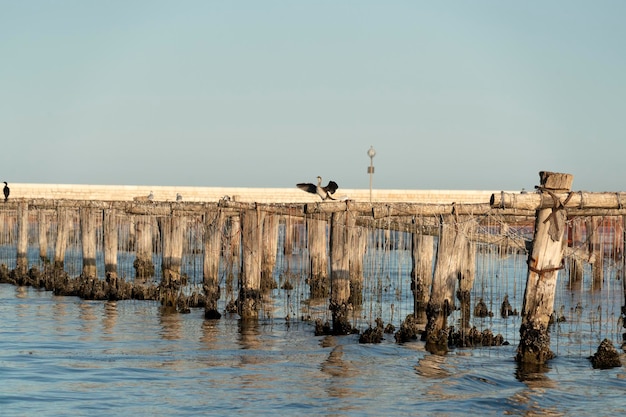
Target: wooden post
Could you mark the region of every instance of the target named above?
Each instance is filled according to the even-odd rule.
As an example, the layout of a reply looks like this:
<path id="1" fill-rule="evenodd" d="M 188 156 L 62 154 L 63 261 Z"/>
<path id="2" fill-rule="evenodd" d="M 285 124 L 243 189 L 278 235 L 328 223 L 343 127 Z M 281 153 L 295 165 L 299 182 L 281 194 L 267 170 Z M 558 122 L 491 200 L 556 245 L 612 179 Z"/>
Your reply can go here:
<path id="1" fill-rule="evenodd" d="M 310 262 L 309 284 L 310 290 L 310 296 L 312 299 L 321 298 L 326 298 L 329 294 L 330 288 L 330 284 L 328 272 L 327 235 L 327 221 L 311 218 L 307 220 L 308 249 Z"/>
<path id="2" fill-rule="evenodd" d="M 17 248 L 16 271 L 17 275 L 21 277 L 26 275 L 28 270 L 28 259 L 27 255 L 28 251 L 28 229 L 29 223 L 28 219 L 29 215 L 29 210 L 28 203 L 20 202 L 17 208 L 17 221 L 18 225 L 17 242 Z"/>
<path id="3" fill-rule="evenodd" d="M 181 284 L 181 273 L 183 246 L 183 235 L 186 218 L 176 213 L 171 213 L 173 214 L 160 220 L 162 245 L 163 249 L 162 256 L 162 286 L 169 288 L 178 289 Z"/>
<path id="4" fill-rule="evenodd" d="M 42 209 L 38 209 L 38 234 L 39 252 L 40 260 L 45 264 L 49 264 L 48 251 L 48 235 L 49 223 L 46 217 L 46 212 Z"/>
<path id="5" fill-rule="evenodd" d="M 414 301 L 414 314 L 417 324 L 425 325 L 427 321 L 426 310 L 427 304 L 430 298 L 430 293 L 433 277 L 434 237 L 417 233 L 412 233 L 412 254 L 411 289 L 413 293 Z"/>
<path id="6" fill-rule="evenodd" d="M 227 246 L 225 249 L 225 266 L 224 268 L 226 272 L 226 288 L 228 295 L 234 292 L 234 280 L 235 276 L 240 277 L 241 273 L 241 263 L 240 259 L 241 253 L 241 219 L 239 214 L 234 216 L 229 216 L 227 223 Z"/>
<path id="7" fill-rule="evenodd" d="M 604 257 L 602 241 L 602 224 L 599 218 L 595 217 L 591 217 L 586 221 L 587 233 L 587 238 L 589 249 L 590 259 L 593 259 L 592 264 L 592 289 L 597 290 L 601 289 L 603 284 L 603 275 Z"/>
<path id="8" fill-rule="evenodd" d="M 54 257 L 54 270 L 57 272 L 64 271 L 64 266 L 65 255 L 69 231 L 69 220 L 68 209 L 64 207 L 59 207 L 57 213 L 57 232 Z"/>
<path id="9" fill-rule="evenodd" d="M 276 262 L 278 243 L 278 234 L 279 218 L 277 214 L 265 214 L 262 230 L 262 248 L 261 281 L 261 290 L 264 292 L 277 288 L 277 285 L 273 275 Z"/>
<path id="10" fill-rule="evenodd" d="M 624 304 L 621 309 L 622 327 L 625 330 L 622 334 L 622 344 L 621 349 L 626 350 L 626 216 L 622 216 L 622 255 L 622 260 L 621 271 L 622 269 L 621 279 L 623 286 L 623 296 Z"/>
<path id="11" fill-rule="evenodd" d="M 205 215 L 204 251 L 203 262 L 203 289 L 206 297 L 205 312 L 205 318 L 210 319 L 218 319 L 222 317 L 218 310 L 218 302 L 220 297 L 219 274 L 220 257 L 225 218 L 223 211 L 219 208 L 216 210 L 209 210 Z"/>
<path id="12" fill-rule="evenodd" d="M 505 257 L 506 257 L 509 251 L 509 239 L 508 239 L 510 227 L 508 223 L 501 223 L 500 226 L 500 236 L 504 236 L 505 237 L 500 243 L 498 247 L 499 247 L 500 256 L 504 258 Z"/>
<path id="13" fill-rule="evenodd" d="M 583 259 L 579 256 L 571 256 L 569 259 L 569 286 L 573 289 L 580 289 L 580 288 L 583 281 L 584 269 Z M 568 245 L 573 248 L 573 252 L 581 251 L 588 252 L 588 249 L 583 247 L 583 231 L 582 226 L 583 224 L 580 218 L 573 218 L 570 223 L 571 225 L 568 230 L 570 235 L 568 241 Z"/>
<path id="14" fill-rule="evenodd" d="M 563 242 L 567 215 L 562 203 L 556 197 L 552 208 L 537 209 L 536 216 L 534 237 L 528 259 L 528 272 L 522 312 L 522 323 L 520 329 L 520 341 L 517 352 L 516 359 L 519 363 L 532 364 L 542 364 L 555 356 L 550 349 L 549 319 L 554 310 L 554 301 L 558 272 L 563 266 L 564 246 Z M 540 172 L 541 184 L 539 191 L 543 194 L 553 195 L 559 192 L 568 192 L 571 188 L 573 176 L 569 174 L 565 174 L 546 172 Z"/>
<path id="15" fill-rule="evenodd" d="M 347 215 L 348 250 L 349 264 L 350 290 L 349 304 L 354 307 L 361 306 L 363 302 L 363 261 L 366 244 L 366 234 L 362 227 L 356 225 L 357 214 L 348 210 Z"/>
<path id="16" fill-rule="evenodd" d="M 261 295 L 260 288 L 261 280 L 262 228 L 264 213 L 257 209 L 255 210 L 246 210 L 241 213 L 241 223 L 242 231 L 241 235 L 242 253 L 242 272 L 238 308 L 238 312 L 242 319 L 246 320 L 258 318 L 258 312 Z"/>
<path id="17" fill-rule="evenodd" d="M 427 307 L 427 323 L 425 331 L 426 348 L 430 353 L 439 354 L 447 352 L 448 341 L 447 324 L 447 318 L 454 310 L 454 295 L 456 284 L 463 272 L 463 258 L 460 254 L 467 255 L 467 233 L 469 222 L 457 222 L 454 215 L 446 215 L 442 217 L 440 237 L 437 252 L 434 275 L 430 300 Z"/>
<path id="18" fill-rule="evenodd" d="M 152 217 L 148 215 L 141 215 L 136 217 L 135 228 L 136 250 L 136 258 L 133 265 L 136 272 L 135 277 L 138 282 L 143 283 L 149 278 L 154 276 L 155 272 L 154 264 L 152 259 L 152 255 L 153 243 L 152 245 L 153 226 Z"/>
<path id="19" fill-rule="evenodd" d="M 117 268 L 118 246 L 119 235 L 117 219 L 118 220 L 118 209 L 103 209 L 104 249 L 105 276 L 110 283 L 117 281 Z"/>
<path id="20" fill-rule="evenodd" d="M 460 302 L 461 320 L 461 331 L 464 335 L 470 329 L 471 307 L 471 292 L 475 277 L 475 265 L 476 261 L 475 246 L 469 238 L 475 230 L 476 224 L 472 217 L 465 217 L 461 220 L 464 224 L 462 228 L 466 241 L 464 246 L 459 254 L 459 268 L 457 298 Z"/>
<path id="21" fill-rule="evenodd" d="M 331 286 L 330 309 L 332 313 L 332 330 L 334 334 L 341 335 L 350 334 L 352 327 L 348 319 L 348 314 L 351 308 L 349 303 L 350 293 L 349 261 L 348 250 L 349 239 L 348 238 L 348 213 L 344 211 L 332 213 L 331 218 L 330 241 L 331 279 Z"/>
<path id="22" fill-rule="evenodd" d="M 97 278 L 96 255 L 96 221 L 94 209 L 90 207 L 80 207 L 79 213 L 81 236 L 83 265 L 82 268 L 82 278 L 94 279 Z"/>

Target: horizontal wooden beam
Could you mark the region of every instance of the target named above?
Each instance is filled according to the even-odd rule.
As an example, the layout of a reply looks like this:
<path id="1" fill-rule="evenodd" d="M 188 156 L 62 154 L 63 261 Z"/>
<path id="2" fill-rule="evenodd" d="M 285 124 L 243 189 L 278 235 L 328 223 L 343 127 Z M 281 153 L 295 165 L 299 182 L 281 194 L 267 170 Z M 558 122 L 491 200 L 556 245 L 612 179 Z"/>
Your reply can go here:
<path id="1" fill-rule="evenodd" d="M 577 210 L 589 209 L 622 210 L 626 208 L 626 192 L 594 192 L 575 191 L 571 192 L 561 192 L 557 193 L 543 192 L 521 193 L 493 193 L 490 199 L 490 207 L 495 208 L 504 209 L 537 210 L 561 206 L 567 209 L 579 209 Z"/>

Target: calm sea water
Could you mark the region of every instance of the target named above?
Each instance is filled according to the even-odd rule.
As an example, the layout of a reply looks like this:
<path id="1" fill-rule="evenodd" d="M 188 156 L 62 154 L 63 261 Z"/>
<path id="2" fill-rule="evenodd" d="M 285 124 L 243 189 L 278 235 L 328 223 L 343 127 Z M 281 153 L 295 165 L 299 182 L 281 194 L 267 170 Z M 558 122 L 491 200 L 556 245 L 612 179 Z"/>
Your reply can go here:
<path id="1" fill-rule="evenodd" d="M 597 315 L 582 314 L 581 319 L 554 329 L 553 348 L 558 356 L 543 369 L 522 373 L 514 361 L 519 318 L 491 319 L 485 326 L 498 328 L 513 344 L 494 348 L 456 349 L 445 356 L 433 356 L 424 350 L 422 341 L 398 345 L 390 334 L 382 344 L 358 344 L 358 336 L 314 336 L 311 323 L 272 318 L 244 326 L 236 316 L 224 316 L 220 321 L 204 321 L 202 309 L 183 314 L 165 312 L 157 302 L 135 301 L 99 302 L 56 296 L 46 291 L 0 284 L 0 415 L 7 416 L 142 416 L 257 415 L 392 416 L 417 415 L 449 416 L 480 415 L 614 416 L 626 413 L 626 368 L 594 371 L 586 357 L 594 352 L 605 332 L 619 336 L 618 327 L 589 319 Z M 567 293 L 560 298 L 577 302 L 574 296 Z M 585 305 L 596 305 L 582 292 Z M 614 326 L 614 330 L 602 330 L 603 326 Z"/>

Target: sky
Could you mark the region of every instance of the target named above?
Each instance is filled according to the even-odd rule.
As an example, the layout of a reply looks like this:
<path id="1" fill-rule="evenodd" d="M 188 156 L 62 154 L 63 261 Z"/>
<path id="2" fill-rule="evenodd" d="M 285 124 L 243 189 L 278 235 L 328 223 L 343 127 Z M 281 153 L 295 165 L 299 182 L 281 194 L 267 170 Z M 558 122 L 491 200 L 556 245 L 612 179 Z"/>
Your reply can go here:
<path id="1" fill-rule="evenodd" d="M 573 191 L 625 191 L 626 183 L 626 2 L 621 0 L 486 1 L 354 0 L 279 1 L 145 0 L 0 0 L 0 182 L 225 187 L 294 187 L 297 182 L 313 182 L 318 174 L 346 189 L 369 188 L 368 166 L 374 162 L 373 189 L 530 190 L 539 182 L 539 170 L 574 174 Z M 367 152 L 372 145 L 377 153 L 371 162 Z"/>

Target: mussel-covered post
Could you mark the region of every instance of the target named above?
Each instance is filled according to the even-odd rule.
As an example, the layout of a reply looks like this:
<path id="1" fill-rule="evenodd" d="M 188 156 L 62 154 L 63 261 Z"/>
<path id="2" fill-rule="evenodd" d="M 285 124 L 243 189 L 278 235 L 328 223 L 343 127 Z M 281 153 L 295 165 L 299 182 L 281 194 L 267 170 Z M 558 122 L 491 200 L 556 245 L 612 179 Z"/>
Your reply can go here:
<path id="1" fill-rule="evenodd" d="M 118 216 L 118 210 L 113 208 L 103 210 L 104 250 L 105 276 L 110 283 L 114 283 L 117 279 L 117 268 L 118 246 L 119 235 L 117 218 Z"/>
<path id="2" fill-rule="evenodd" d="M 277 288 L 277 285 L 273 275 L 276 262 L 278 243 L 278 236 L 279 216 L 275 214 L 266 214 L 264 217 L 264 221 L 262 229 L 262 255 L 261 278 L 261 289 L 265 292 Z"/>
<path id="3" fill-rule="evenodd" d="M 138 215 L 136 218 L 135 228 L 136 250 L 136 258 L 133 264 L 136 272 L 135 275 L 136 281 L 143 283 L 150 277 L 154 276 L 155 271 L 154 264 L 152 260 L 152 249 L 153 245 L 152 241 L 153 231 L 153 217 L 149 215 Z"/>
<path id="4" fill-rule="evenodd" d="M 64 263 L 69 231 L 69 216 L 68 209 L 64 207 L 59 207 L 57 213 L 57 232 L 55 245 L 54 262 L 54 269 L 56 273 L 60 272 L 64 270 Z"/>
<path id="5" fill-rule="evenodd" d="M 328 297 L 330 284 L 328 274 L 327 233 L 326 235 L 327 223 L 325 220 L 310 218 L 307 221 L 307 240 L 310 263 L 309 283 L 310 289 L 310 297 L 314 299 Z"/>
<path id="6" fill-rule="evenodd" d="M 425 325 L 427 321 L 426 312 L 427 304 L 430 298 L 430 292 L 432 284 L 433 274 L 434 237 L 418 233 L 413 233 L 412 238 L 412 259 L 411 282 L 411 289 L 413 293 L 414 301 L 414 316 L 418 324 Z"/>
<path id="7" fill-rule="evenodd" d="M 39 208 L 38 213 L 38 232 L 39 254 L 40 258 L 43 263 L 46 264 L 49 262 L 48 253 L 48 236 L 49 222 L 48 222 L 45 210 Z"/>
<path id="8" fill-rule="evenodd" d="M 330 308 L 332 315 L 332 330 L 334 334 L 350 334 L 352 327 L 348 319 L 348 315 L 351 308 L 349 303 L 350 293 L 349 261 L 348 248 L 349 241 L 348 236 L 348 211 L 333 212 L 331 217 L 330 240 L 331 280 L 331 287 Z"/>
<path id="9" fill-rule="evenodd" d="M 475 265 L 476 261 L 475 246 L 468 237 L 475 231 L 476 223 L 471 216 L 463 218 L 463 232 L 466 237 L 466 242 L 462 251 L 457 255 L 459 258 L 459 267 L 457 297 L 460 303 L 461 319 L 461 332 L 464 333 L 470 328 L 471 308 L 471 292 L 475 277 Z"/>
<path id="10" fill-rule="evenodd" d="M 162 286 L 167 287 L 178 288 L 181 284 L 181 272 L 182 260 L 184 227 L 186 222 L 186 218 L 177 213 L 173 213 L 169 216 L 160 219 L 162 246 L 163 250 L 162 263 Z"/>
<path id="11" fill-rule="evenodd" d="M 82 206 L 79 210 L 81 236 L 82 250 L 82 278 L 91 279 L 97 278 L 96 259 L 96 218 L 94 208 Z"/>
<path id="12" fill-rule="evenodd" d="M 621 279 L 623 288 L 622 287 L 624 304 L 621 309 L 622 327 L 625 330 L 622 334 L 622 349 L 626 351 L 626 276 L 622 275 Z M 622 271 L 626 271 L 626 216 L 622 216 L 622 223 L 625 227 L 622 227 Z"/>
<path id="13" fill-rule="evenodd" d="M 540 172 L 541 184 L 538 189 L 541 193 L 553 196 L 554 204 L 552 208 L 541 208 L 536 211 L 535 227 L 532 249 L 529 253 L 527 279 L 522 312 L 522 323 L 520 327 L 520 341 L 517 351 L 516 359 L 519 363 L 532 364 L 543 364 L 555 356 L 550 349 L 549 321 L 554 309 L 554 301 L 558 271 L 563 268 L 564 242 L 567 215 L 563 202 L 559 201 L 555 194 L 568 192 L 571 188 L 573 176 L 569 174 L 565 174 L 546 172 Z"/>
<path id="14" fill-rule="evenodd" d="M 586 221 L 588 245 L 589 248 L 590 258 L 593 259 L 592 264 L 592 289 L 597 290 L 601 289 L 603 284 L 603 267 L 604 261 L 602 243 L 602 224 L 599 218 L 595 217 L 591 217 Z"/>
<path id="15" fill-rule="evenodd" d="M 29 210 L 28 203 L 20 202 L 17 208 L 17 227 L 18 225 L 17 244 L 16 273 L 20 276 L 26 275 L 28 268 L 28 260 L 27 256 L 28 248 L 28 227 L 29 223 L 28 219 L 29 215 Z"/>
<path id="16" fill-rule="evenodd" d="M 427 307 L 427 323 L 425 331 L 426 348 L 429 352 L 437 354 L 446 353 L 448 344 L 447 318 L 454 310 L 454 300 L 456 284 L 462 274 L 463 256 L 458 256 L 467 254 L 467 229 L 469 222 L 458 222 L 454 215 L 444 215 L 441 222 L 440 235 L 436 259 L 434 275 L 430 300 Z"/>
<path id="17" fill-rule="evenodd" d="M 205 223 L 203 265 L 203 289 L 206 297 L 205 312 L 205 318 L 210 319 L 217 319 L 221 318 L 221 314 L 218 309 L 218 302 L 220 297 L 219 276 L 220 255 L 225 222 L 225 217 L 223 211 L 219 208 L 216 210 L 208 210 L 205 214 Z"/>
<path id="18" fill-rule="evenodd" d="M 582 284 L 584 271 L 584 266 L 583 261 L 580 256 L 571 256 L 569 259 L 569 283 L 570 287 L 580 289 L 580 285 Z M 570 220 L 570 226 L 568 229 L 570 235 L 568 241 L 568 243 L 575 251 L 581 249 L 583 245 L 583 231 L 582 227 L 584 223 L 581 218 L 575 217 Z"/>
<path id="19" fill-rule="evenodd" d="M 350 295 L 349 302 L 354 307 L 363 305 L 363 260 L 366 247 L 367 237 L 365 232 L 361 227 L 356 225 L 356 213 L 347 211 L 348 243 L 349 269 L 350 285 Z"/>
<path id="20" fill-rule="evenodd" d="M 242 265 L 241 284 L 238 302 L 238 312 L 242 319 L 254 319 L 258 318 L 258 312 L 261 296 L 261 281 L 262 229 L 264 213 L 258 209 L 254 209 L 244 210 L 241 214 L 241 225 Z"/>

